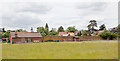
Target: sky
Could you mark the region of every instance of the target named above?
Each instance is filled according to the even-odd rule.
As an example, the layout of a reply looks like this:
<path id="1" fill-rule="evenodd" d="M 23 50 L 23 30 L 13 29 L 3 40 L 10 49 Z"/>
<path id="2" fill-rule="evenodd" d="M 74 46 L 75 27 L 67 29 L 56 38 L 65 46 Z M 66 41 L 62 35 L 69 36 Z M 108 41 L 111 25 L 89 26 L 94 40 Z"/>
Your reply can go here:
<path id="1" fill-rule="evenodd" d="M 36 30 L 36 28 L 39 27 L 43 26 L 44 27 L 47 22 L 50 29 L 55 28 L 60 28 L 58 27 L 63 26 L 64 28 L 65 29 L 70 26 L 75 26 L 78 30 L 87 29 L 87 25 L 88 25 L 90 20 L 96 20 L 98 25 L 97 29 L 98 29 L 100 25 L 105 24 L 107 28 L 108 29 L 114 27 L 116 27 L 118 24 L 118 0 L 105 0 L 101 1 L 95 0 L 19 0 L 21 1 L 15 0 L 2 0 L 0 4 L 0 25 L 1 29 L 3 26 L 6 30 L 10 29 L 11 30 L 20 29 L 20 28 L 24 29 L 28 31 L 30 31 L 30 29 L 32 26 L 35 32 Z"/>

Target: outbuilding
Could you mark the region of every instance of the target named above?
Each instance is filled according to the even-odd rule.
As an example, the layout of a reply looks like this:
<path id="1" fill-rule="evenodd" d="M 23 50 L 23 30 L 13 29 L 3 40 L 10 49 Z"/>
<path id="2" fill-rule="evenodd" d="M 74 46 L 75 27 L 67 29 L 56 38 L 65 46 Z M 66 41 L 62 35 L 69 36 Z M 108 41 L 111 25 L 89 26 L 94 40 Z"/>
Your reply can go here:
<path id="1" fill-rule="evenodd" d="M 40 33 L 38 32 L 10 32 L 10 42 L 13 43 L 11 42 L 16 43 L 25 43 L 38 42 L 42 42 L 42 37 Z"/>

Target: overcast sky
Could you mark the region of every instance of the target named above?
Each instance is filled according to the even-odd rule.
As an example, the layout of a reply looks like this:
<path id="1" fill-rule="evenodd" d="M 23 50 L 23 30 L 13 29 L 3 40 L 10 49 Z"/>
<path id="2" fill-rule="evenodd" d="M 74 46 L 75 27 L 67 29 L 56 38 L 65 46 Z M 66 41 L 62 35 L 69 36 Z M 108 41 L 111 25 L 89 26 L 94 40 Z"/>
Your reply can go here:
<path id="1" fill-rule="evenodd" d="M 83 29 L 87 29 L 87 25 L 88 25 L 90 20 L 96 20 L 98 24 L 98 27 L 103 24 L 105 24 L 107 28 L 109 28 L 116 27 L 118 24 L 118 2 L 117 0 L 113 1 L 111 0 L 103 1 L 91 0 L 93 1 L 87 0 L 89 1 L 79 0 L 46 0 L 24 0 L 20 1 L 14 0 L 8 1 L 10 0 L 6 0 L 2 1 L 0 5 L 1 5 L 0 9 L 1 9 L 0 13 L 3 15 L 0 15 L 1 22 L 0 25 L 1 25 L 0 27 L 4 27 L 6 29 L 11 29 L 11 30 L 23 28 L 21 29 L 27 29 L 25 30 L 30 31 L 30 29 L 32 26 L 35 32 L 37 27 L 45 26 L 45 23 L 48 23 L 50 29 L 53 28 L 57 28 L 61 26 L 63 26 L 65 29 L 70 26 L 74 26 L 79 30 Z"/>

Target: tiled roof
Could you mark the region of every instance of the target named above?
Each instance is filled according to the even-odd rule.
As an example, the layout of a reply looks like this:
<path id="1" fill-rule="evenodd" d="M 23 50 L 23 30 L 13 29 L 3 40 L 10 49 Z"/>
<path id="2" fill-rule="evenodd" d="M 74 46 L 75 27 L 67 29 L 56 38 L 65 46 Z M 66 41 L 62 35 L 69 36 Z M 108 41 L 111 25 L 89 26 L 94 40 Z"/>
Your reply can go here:
<path id="1" fill-rule="evenodd" d="M 17 37 L 42 37 L 40 33 L 38 32 L 10 32 L 11 37 L 15 37 L 15 34 L 17 34 Z"/>
<path id="2" fill-rule="evenodd" d="M 59 36 L 62 36 L 63 34 L 67 34 L 67 32 L 59 32 Z"/>
<path id="3" fill-rule="evenodd" d="M 74 34 L 73 32 L 59 32 L 59 36 L 63 36 L 68 34 L 72 35 L 71 34 L 75 35 Z"/>

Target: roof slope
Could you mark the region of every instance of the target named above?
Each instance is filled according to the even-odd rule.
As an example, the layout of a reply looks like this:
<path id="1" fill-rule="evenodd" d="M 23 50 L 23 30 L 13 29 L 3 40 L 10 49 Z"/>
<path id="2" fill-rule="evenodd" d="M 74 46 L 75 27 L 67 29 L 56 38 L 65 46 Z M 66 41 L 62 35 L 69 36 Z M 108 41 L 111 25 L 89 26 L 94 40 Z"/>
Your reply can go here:
<path id="1" fill-rule="evenodd" d="M 17 37 L 42 37 L 42 35 L 38 32 L 10 32 L 11 37 L 15 37 L 15 34 L 17 34 Z"/>

